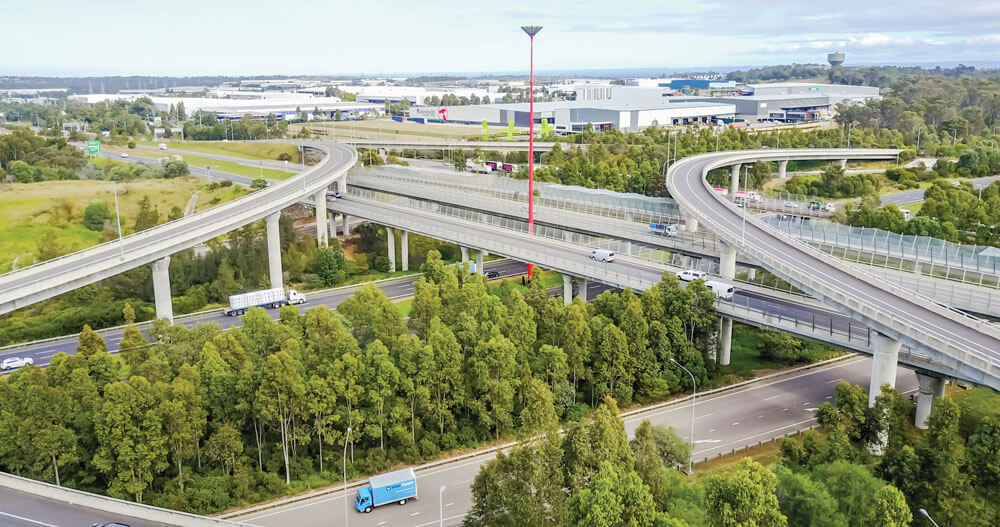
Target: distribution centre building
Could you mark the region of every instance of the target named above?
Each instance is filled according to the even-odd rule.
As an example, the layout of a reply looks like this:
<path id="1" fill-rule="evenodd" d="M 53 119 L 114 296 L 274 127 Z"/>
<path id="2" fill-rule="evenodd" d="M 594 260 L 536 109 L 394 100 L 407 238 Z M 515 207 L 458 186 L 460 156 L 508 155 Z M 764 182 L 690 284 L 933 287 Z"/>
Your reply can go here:
<path id="1" fill-rule="evenodd" d="M 665 125 L 684 125 L 698 123 L 712 123 L 717 119 L 734 117 L 736 109 L 733 104 L 704 101 L 671 104 L 664 100 L 649 100 L 633 103 L 613 100 L 591 101 L 560 101 L 535 103 L 534 122 L 539 125 L 543 120 L 553 126 L 556 133 L 561 135 L 582 132 L 589 123 L 596 130 L 615 129 L 636 132 L 654 124 Z M 478 124 L 484 121 L 492 125 L 506 126 L 511 121 L 516 127 L 528 128 L 530 114 L 528 102 L 503 104 L 473 105 L 440 107 L 434 106 L 414 107 L 410 109 L 410 118 L 427 121 Z"/>

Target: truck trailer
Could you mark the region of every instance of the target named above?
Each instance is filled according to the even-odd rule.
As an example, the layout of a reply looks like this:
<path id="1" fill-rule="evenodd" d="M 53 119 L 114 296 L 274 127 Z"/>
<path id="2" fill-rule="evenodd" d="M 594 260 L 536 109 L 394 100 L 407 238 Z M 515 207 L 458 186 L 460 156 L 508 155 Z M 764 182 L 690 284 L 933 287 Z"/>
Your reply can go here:
<path id="1" fill-rule="evenodd" d="M 415 473 L 411 467 L 401 470 L 374 476 L 369 480 L 368 484 L 358 489 L 355 501 L 355 506 L 358 511 L 368 513 L 378 506 L 393 502 L 403 505 L 410 499 L 416 499 L 418 496 Z"/>
<path id="2" fill-rule="evenodd" d="M 230 316 L 239 316 L 245 314 L 251 307 L 278 308 L 288 304 L 303 304 L 306 300 L 302 294 L 294 290 L 287 291 L 282 288 L 274 288 L 270 289 L 257 291 L 234 295 L 229 297 L 230 306 L 223 309 L 223 314 Z"/>

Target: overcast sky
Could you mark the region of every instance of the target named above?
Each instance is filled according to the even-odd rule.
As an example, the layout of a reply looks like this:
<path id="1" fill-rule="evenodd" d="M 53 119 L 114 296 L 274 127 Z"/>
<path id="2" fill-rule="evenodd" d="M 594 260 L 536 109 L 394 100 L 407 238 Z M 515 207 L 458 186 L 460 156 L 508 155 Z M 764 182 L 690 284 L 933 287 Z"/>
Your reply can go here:
<path id="1" fill-rule="evenodd" d="M 609 68 L 742 66 L 824 61 L 828 51 L 845 51 L 848 64 L 1000 61 L 1000 0 L 838 0 L 824 3 L 811 0 L 572 0 L 421 0 L 197 0 L 89 0 L 18 1 L 4 7 L 0 41 L 0 74 L 42 75 L 343 74 L 375 74 L 387 72 L 467 72 L 473 74 L 527 70 L 528 40 L 519 25 L 544 25 L 536 40 L 536 71 Z"/>

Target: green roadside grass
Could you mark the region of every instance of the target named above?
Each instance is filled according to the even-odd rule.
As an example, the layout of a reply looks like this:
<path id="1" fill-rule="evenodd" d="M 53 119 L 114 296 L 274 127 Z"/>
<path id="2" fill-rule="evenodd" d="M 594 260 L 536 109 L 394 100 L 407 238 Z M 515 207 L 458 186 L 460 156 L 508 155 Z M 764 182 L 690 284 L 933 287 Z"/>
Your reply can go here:
<path id="1" fill-rule="evenodd" d="M 293 173 L 274 169 L 249 167 L 235 162 L 221 160 L 189 155 L 182 155 L 183 160 L 190 165 L 201 167 L 211 167 L 211 169 L 243 176 L 255 179 L 261 177 L 265 179 L 278 180 L 284 180 L 296 174 Z"/>
<path id="2" fill-rule="evenodd" d="M 986 388 L 975 388 L 964 390 L 957 388 L 950 388 L 948 392 L 961 409 L 960 430 L 966 437 L 974 431 L 976 425 L 986 417 L 991 416 L 1000 418 L 1000 394 Z"/>
<path id="3" fill-rule="evenodd" d="M 285 153 L 291 156 L 291 162 L 299 163 L 299 154 L 297 148 L 294 144 L 249 142 L 237 141 L 228 142 L 216 141 L 163 141 L 169 148 L 194 152 L 245 158 L 249 160 L 277 160 L 278 156 Z M 135 143 L 148 146 L 157 147 L 162 142 L 140 140 Z"/>

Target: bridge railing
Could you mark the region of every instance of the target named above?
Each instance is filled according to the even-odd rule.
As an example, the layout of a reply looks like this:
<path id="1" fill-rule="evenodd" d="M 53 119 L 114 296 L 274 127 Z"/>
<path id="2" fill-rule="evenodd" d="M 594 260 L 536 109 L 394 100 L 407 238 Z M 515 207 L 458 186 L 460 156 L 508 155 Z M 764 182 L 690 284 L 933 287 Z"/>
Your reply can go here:
<path id="1" fill-rule="evenodd" d="M 781 232 L 818 246 L 828 254 L 839 248 L 842 257 L 873 265 L 894 266 L 900 269 L 915 269 L 917 263 L 929 266 L 926 272 L 940 277 L 1000 289 L 1000 257 L 982 253 L 990 247 L 959 244 L 927 236 L 905 235 L 878 229 L 848 226 L 826 221 L 807 222 L 784 220 L 774 217 L 763 220 Z"/>

